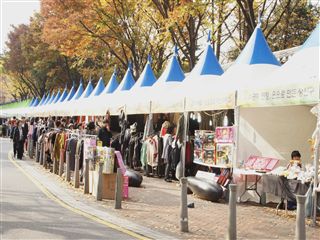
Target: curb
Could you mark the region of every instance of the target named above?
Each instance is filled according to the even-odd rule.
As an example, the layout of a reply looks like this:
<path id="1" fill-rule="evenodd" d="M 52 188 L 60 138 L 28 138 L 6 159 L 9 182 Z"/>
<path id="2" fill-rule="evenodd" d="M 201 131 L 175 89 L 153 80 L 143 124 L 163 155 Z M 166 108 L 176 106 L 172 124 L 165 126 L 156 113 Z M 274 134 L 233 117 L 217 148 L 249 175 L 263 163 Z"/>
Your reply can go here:
<path id="1" fill-rule="evenodd" d="M 63 207 L 73 212 L 83 216 L 91 220 L 128 235 L 140 240 L 157 239 L 175 239 L 174 237 L 166 235 L 136 224 L 112 215 L 108 213 L 94 208 L 86 205 L 76 200 L 68 194 L 63 193 L 64 190 L 60 187 L 53 183 L 49 183 L 48 180 L 46 186 L 44 183 L 47 179 L 34 169 L 32 165 L 22 160 L 18 162 L 13 159 L 12 152 L 8 152 L 8 159 L 25 175 L 50 199 L 54 201 Z"/>

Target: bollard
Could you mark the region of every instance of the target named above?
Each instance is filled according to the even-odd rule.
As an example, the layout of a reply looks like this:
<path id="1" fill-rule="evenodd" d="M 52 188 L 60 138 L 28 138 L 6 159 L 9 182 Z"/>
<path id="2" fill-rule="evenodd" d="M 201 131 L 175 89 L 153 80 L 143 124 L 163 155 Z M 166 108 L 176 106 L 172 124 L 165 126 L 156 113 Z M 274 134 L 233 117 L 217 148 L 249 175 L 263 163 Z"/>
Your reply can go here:
<path id="1" fill-rule="evenodd" d="M 79 172 L 79 165 L 80 157 L 77 153 L 75 156 L 75 162 L 74 177 L 74 186 L 75 188 L 79 188 L 79 183 L 80 179 Z"/>
<path id="2" fill-rule="evenodd" d="M 123 178 L 122 173 L 120 168 L 117 168 L 116 182 L 115 191 L 115 209 L 121 209 L 122 200 L 123 192 Z"/>
<path id="3" fill-rule="evenodd" d="M 31 137 L 30 144 L 30 152 L 29 157 L 32 158 L 34 157 L 34 153 L 33 155 L 34 151 L 34 142 L 32 138 Z"/>
<path id="4" fill-rule="evenodd" d="M 96 199 L 97 201 L 101 201 L 102 199 L 102 179 L 103 165 L 104 163 L 103 162 L 99 162 L 98 175 L 98 182 L 96 186 L 97 188 L 96 195 Z"/>
<path id="5" fill-rule="evenodd" d="M 39 154 L 40 152 L 39 156 L 40 154 L 39 159 L 40 166 L 41 165 L 43 165 L 43 151 L 44 153 L 43 148 L 43 143 L 40 143 L 40 147 Z"/>
<path id="6" fill-rule="evenodd" d="M 230 240 L 235 240 L 237 239 L 236 220 L 236 201 L 237 189 L 237 185 L 235 184 L 230 184 L 229 187 L 229 219 L 228 232 L 227 239 Z"/>
<path id="7" fill-rule="evenodd" d="M 183 232 L 188 232 L 188 217 L 187 198 L 187 179 L 186 177 L 182 177 L 180 180 L 181 188 L 181 196 L 180 215 L 180 231 Z"/>
<path id="8" fill-rule="evenodd" d="M 302 195 L 296 195 L 297 203 L 297 209 L 296 222 L 295 239 L 298 240 L 305 240 L 306 238 L 305 218 L 305 206 L 306 196 Z"/>
<path id="9" fill-rule="evenodd" d="M 40 143 L 36 142 L 36 146 L 35 155 L 36 162 L 39 162 L 39 144 Z"/>
<path id="10" fill-rule="evenodd" d="M 66 153 L 66 168 L 65 172 L 66 172 L 65 176 L 65 180 L 68 182 L 70 182 L 70 154 L 68 150 Z"/>
<path id="11" fill-rule="evenodd" d="M 84 179 L 84 194 L 88 194 L 89 192 L 89 159 L 85 159 L 85 164 Z"/>
<path id="12" fill-rule="evenodd" d="M 61 177 L 63 173 L 64 167 L 64 149 L 61 149 L 60 151 L 59 166 L 59 176 Z"/>

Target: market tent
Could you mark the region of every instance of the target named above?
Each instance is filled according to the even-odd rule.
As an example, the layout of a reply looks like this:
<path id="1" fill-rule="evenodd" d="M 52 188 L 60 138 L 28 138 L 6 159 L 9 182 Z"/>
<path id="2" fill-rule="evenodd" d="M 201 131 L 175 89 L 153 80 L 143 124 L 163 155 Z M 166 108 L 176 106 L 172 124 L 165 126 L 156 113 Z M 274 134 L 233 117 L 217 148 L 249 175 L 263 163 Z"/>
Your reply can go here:
<path id="1" fill-rule="evenodd" d="M 135 84 L 122 99 L 123 105 L 127 106 L 126 107 L 126 113 L 129 114 L 142 114 L 149 113 L 150 111 L 150 103 L 151 102 L 146 99 L 146 95 L 150 90 L 150 89 L 157 80 L 152 69 L 151 65 L 152 61 L 150 56 L 148 56 L 148 59 L 146 64 L 139 78 Z"/>
<path id="2" fill-rule="evenodd" d="M 243 161 L 252 155 L 280 158 L 280 165 L 287 165 L 292 150 L 300 150 L 304 164 L 312 162 L 310 147 L 307 141 L 311 136 L 316 125 L 316 119 L 310 112 L 312 105 L 319 101 L 319 42 L 315 41 L 319 35 L 319 24 L 317 28 L 298 52 L 293 56 L 281 67 L 266 77 L 261 76 L 261 85 L 252 87 L 251 85 L 247 85 L 248 90 L 239 91 L 239 103 L 241 107 L 240 113 L 239 160 Z"/>
<path id="3" fill-rule="evenodd" d="M 54 102 L 57 103 L 64 101 L 67 97 L 68 95 L 68 91 L 66 86 L 63 92 L 60 97 L 61 98 L 56 99 L 58 100 Z"/>
<path id="4" fill-rule="evenodd" d="M 99 96 L 103 91 L 105 87 L 104 82 L 102 77 L 101 76 L 97 84 L 91 94 L 91 96 Z"/>
<path id="5" fill-rule="evenodd" d="M 32 98 L 32 99 L 29 105 L 27 106 L 29 107 L 33 105 L 36 99 L 36 97 Z"/>
<path id="6" fill-rule="evenodd" d="M 210 44 L 210 38 L 209 36 L 204 50 L 198 62 L 194 68 L 182 83 L 182 88 L 177 90 L 183 93 L 186 100 L 185 111 L 197 111 L 210 110 L 225 109 L 234 108 L 235 100 L 235 96 L 234 91 L 230 91 L 228 87 L 225 82 L 221 81 L 221 75 L 223 74 L 223 70 L 216 57 L 212 48 Z M 177 96 L 179 94 L 172 94 Z"/>
<path id="7" fill-rule="evenodd" d="M 69 92 L 69 94 L 66 86 L 65 88 L 59 99 L 53 104 L 50 105 L 47 110 L 45 114 L 46 114 L 46 116 L 52 115 L 53 116 L 57 115 L 58 109 L 59 109 L 69 100 L 67 99 L 72 99 L 75 93 L 75 89 L 74 85 L 73 85 Z"/>
<path id="8" fill-rule="evenodd" d="M 93 98 L 93 99 L 89 101 L 95 101 L 95 108 L 90 111 L 92 115 L 104 115 L 108 109 L 112 115 L 114 115 L 118 114 L 118 109 L 122 107 L 123 107 L 123 99 L 127 92 L 134 86 L 135 82 L 135 81 L 132 74 L 132 64 L 130 63 L 129 62 L 127 70 L 121 82 L 115 90 L 114 88 L 116 87 L 117 83 L 116 77 L 116 73 L 115 70 L 108 84 L 103 92 L 97 99 Z"/>
<path id="9" fill-rule="evenodd" d="M 63 105 L 58 111 L 60 116 L 70 116 L 74 115 L 75 110 L 77 106 L 79 106 L 80 99 L 83 99 L 89 97 L 93 89 L 93 87 L 91 81 L 90 81 L 84 90 L 83 85 L 82 81 L 81 81 L 77 90 L 72 99 L 64 104 Z"/>
<path id="10" fill-rule="evenodd" d="M 283 66 L 275 71 L 270 75 L 262 77 L 261 85 L 248 88 L 243 91 L 239 92 L 239 105 L 250 107 L 273 106 L 282 106 L 308 104 L 316 104 L 319 100 L 319 37 L 320 33 L 319 24 L 297 53 L 292 56 Z"/>
<path id="11" fill-rule="evenodd" d="M 94 89 L 91 80 L 89 80 L 89 82 L 86 88 L 80 97 L 80 98 L 75 101 L 71 101 L 70 104 L 72 104 L 72 108 L 71 109 L 69 108 L 68 110 L 68 105 L 67 103 L 65 108 L 64 106 L 64 115 L 72 116 L 75 115 L 77 116 L 86 115 L 88 114 L 83 111 L 83 106 L 88 100 L 92 94 L 92 93 Z"/>
<path id="12" fill-rule="evenodd" d="M 108 96 L 112 94 L 116 89 L 119 85 L 119 84 L 116 78 L 117 74 L 116 73 L 116 69 L 114 69 L 114 71 L 108 83 L 101 93 L 100 94 L 96 96 L 92 94 L 90 98 L 88 98 L 86 102 L 85 101 L 79 110 L 77 115 L 84 115 L 88 116 L 101 115 L 105 114 L 106 110 L 107 107 L 108 109 L 108 102 L 109 104 Z"/>
<path id="13" fill-rule="evenodd" d="M 181 84 L 185 77 L 184 73 L 179 63 L 178 58 L 178 50 L 175 45 L 173 54 L 170 59 L 164 71 L 159 78 L 153 85 L 147 93 L 146 98 L 145 98 L 147 102 L 151 101 L 151 113 L 166 113 L 183 111 L 183 102 L 177 105 L 172 103 L 170 97 L 172 96 L 167 95 L 168 91 L 178 88 Z"/>
<path id="14" fill-rule="evenodd" d="M 111 94 L 112 93 L 118 88 L 119 84 L 117 80 L 117 76 L 116 69 L 115 69 L 108 83 L 103 91 L 101 95 L 107 94 Z"/>
<path id="15" fill-rule="evenodd" d="M 59 89 L 54 99 L 51 103 L 54 104 L 55 103 L 60 99 L 61 95 L 61 94 Z"/>
<path id="16" fill-rule="evenodd" d="M 42 105 L 46 105 L 50 100 L 52 96 L 50 93 L 49 93 L 46 99 Z"/>
<path id="17" fill-rule="evenodd" d="M 30 106 L 32 107 L 36 107 L 39 103 L 39 99 L 37 98 L 36 97 L 32 105 Z"/>

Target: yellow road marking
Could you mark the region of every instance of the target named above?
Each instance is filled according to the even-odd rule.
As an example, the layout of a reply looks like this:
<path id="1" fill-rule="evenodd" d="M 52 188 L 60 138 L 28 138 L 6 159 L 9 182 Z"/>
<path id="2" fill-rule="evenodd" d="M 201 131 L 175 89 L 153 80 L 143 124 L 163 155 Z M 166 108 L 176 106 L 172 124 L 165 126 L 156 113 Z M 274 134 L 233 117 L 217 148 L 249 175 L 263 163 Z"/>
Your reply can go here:
<path id="1" fill-rule="evenodd" d="M 54 201 L 63 207 L 73 212 L 83 216 L 89 219 L 99 223 L 123 233 L 133 237 L 140 240 L 150 240 L 150 238 L 148 238 L 142 235 L 129 230 L 104 220 L 100 218 L 80 210 L 73 207 L 67 204 L 58 198 L 54 195 L 38 181 L 32 176 L 23 169 L 18 163 L 14 161 L 11 154 L 9 152 L 8 156 L 9 160 L 29 179 L 50 199 Z"/>

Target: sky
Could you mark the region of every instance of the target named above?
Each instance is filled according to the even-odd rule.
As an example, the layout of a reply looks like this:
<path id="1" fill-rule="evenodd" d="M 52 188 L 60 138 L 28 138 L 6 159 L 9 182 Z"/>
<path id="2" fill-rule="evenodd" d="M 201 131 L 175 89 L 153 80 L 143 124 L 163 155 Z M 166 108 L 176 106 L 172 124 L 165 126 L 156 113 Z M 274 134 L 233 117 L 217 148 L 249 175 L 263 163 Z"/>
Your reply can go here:
<path id="1" fill-rule="evenodd" d="M 1 40 L 0 53 L 4 53 L 3 52 L 5 48 L 5 43 L 7 40 L 7 36 L 10 31 L 12 29 L 11 25 L 18 25 L 23 23 L 27 23 L 29 22 L 29 18 L 33 15 L 33 13 L 40 10 L 40 0 L 0 0 L 0 5 L 1 27 Z"/>

